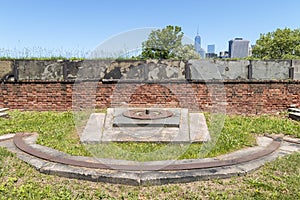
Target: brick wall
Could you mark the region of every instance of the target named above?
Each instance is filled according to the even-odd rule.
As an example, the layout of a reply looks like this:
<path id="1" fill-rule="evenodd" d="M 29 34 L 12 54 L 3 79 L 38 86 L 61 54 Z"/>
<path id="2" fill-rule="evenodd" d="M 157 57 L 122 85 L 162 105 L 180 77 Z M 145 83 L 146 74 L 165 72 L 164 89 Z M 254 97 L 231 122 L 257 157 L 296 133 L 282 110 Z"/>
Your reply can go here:
<path id="1" fill-rule="evenodd" d="M 78 83 L 70 82 L 48 82 L 36 81 L 34 82 L 8 82 L 0 84 L 0 107 L 7 107 L 11 109 L 34 110 L 42 111 L 49 110 L 63 111 L 78 108 L 85 109 L 91 107 L 102 108 L 124 106 L 157 107 L 184 107 L 193 110 L 198 110 L 211 112 L 226 109 L 226 112 L 232 114 L 251 114 L 274 113 L 285 110 L 292 104 L 300 105 L 300 81 L 238 81 L 216 82 L 196 82 L 192 83 L 186 82 L 168 83 L 152 84 L 129 83 L 115 84 L 117 83 L 85 82 Z"/>
<path id="2" fill-rule="evenodd" d="M 12 109 L 33 110 L 43 111 L 50 110 L 54 110 L 61 111 L 66 110 L 71 108 L 72 104 L 72 84 L 69 84 L 57 82 L 46 83 L 32 82 L 28 82 L 16 83 L 10 82 L 12 83 L 2 83 L 0 86 L 0 107 L 7 107 Z"/>

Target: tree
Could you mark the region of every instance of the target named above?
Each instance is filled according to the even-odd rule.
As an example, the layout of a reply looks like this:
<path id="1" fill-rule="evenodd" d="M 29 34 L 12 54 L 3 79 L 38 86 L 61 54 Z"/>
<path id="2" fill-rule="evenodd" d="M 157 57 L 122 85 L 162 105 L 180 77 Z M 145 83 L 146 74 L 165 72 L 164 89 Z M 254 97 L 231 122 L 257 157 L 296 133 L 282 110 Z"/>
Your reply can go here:
<path id="1" fill-rule="evenodd" d="M 185 34 L 181 31 L 181 27 L 177 26 L 173 26 L 169 25 L 162 29 L 155 30 L 150 33 L 147 40 L 142 43 L 142 52 L 140 56 L 143 59 L 182 59 L 184 60 L 201 58 L 196 53 L 192 45 L 182 45 L 182 39 Z"/>
<path id="2" fill-rule="evenodd" d="M 300 29 L 290 30 L 292 29 L 286 28 L 284 29 L 277 29 L 277 30 L 273 32 L 269 32 L 266 34 L 261 34 L 254 47 L 252 50 L 252 58 L 265 59 L 295 59 L 300 58 Z"/>
<path id="3" fill-rule="evenodd" d="M 195 59 L 199 59 L 201 58 L 200 54 L 196 52 L 193 45 L 189 44 L 184 44 L 186 45 L 183 45 L 175 49 L 174 53 L 175 53 L 174 59 L 183 60 Z"/>

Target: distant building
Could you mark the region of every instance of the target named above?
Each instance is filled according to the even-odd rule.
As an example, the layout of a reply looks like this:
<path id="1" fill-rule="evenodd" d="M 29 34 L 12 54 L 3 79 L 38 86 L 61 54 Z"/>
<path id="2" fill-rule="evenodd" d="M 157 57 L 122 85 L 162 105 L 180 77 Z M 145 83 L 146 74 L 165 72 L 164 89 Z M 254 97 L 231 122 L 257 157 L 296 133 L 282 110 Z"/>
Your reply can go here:
<path id="1" fill-rule="evenodd" d="M 249 50 L 249 56 L 252 56 L 252 51 L 255 45 L 250 45 Z"/>
<path id="2" fill-rule="evenodd" d="M 229 43 L 229 58 L 244 58 L 248 56 L 249 56 L 249 42 L 248 40 L 244 40 L 241 38 L 235 38 L 234 40 L 230 40 Z"/>
<path id="3" fill-rule="evenodd" d="M 197 36 L 195 37 L 195 41 L 194 48 L 195 46 L 195 51 L 198 52 L 201 50 L 201 38 L 197 33 Z"/>
<path id="4" fill-rule="evenodd" d="M 216 58 L 219 56 L 217 54 L 213 53 L 208 53 L 204 54 L 207 55 L 204 57 L 209 58 Z"/>
<path id="5" fill-rule="evenodd" d="M 213 44 L 209 45 L 207 47 L 207 53 L 215 53 L 215 45 Z"/>
<path id="6" fill-rule="evenodd" d="M 203 60 L 206 56 L 206 53 L 204 49 L 202 48 L 201 47 L 199 52 L 198 52 L 200 55 Z"/>
<path id="7" fill-rule="evenodd" d="M 195 46 L 195 51 L 200 54 L 201 58 L 205 58 L 205 51 L 202 47 L 201 49 L 201 38 L 198 33 L 197 31 L 197 36 L 195 37 L 195 41 L 194 48 Z"/>
<path id="8" fill-rule="evenodd" d="M 223 51 L 219 53 L 219 58 L 229 58 L 229 54 L 228 51 Z"/>

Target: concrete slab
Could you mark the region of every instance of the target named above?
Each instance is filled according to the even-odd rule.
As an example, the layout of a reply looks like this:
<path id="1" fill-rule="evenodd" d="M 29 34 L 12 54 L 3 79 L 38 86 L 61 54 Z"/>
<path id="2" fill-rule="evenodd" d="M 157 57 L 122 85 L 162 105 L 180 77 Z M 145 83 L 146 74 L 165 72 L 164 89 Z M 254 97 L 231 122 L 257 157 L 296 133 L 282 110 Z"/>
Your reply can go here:
<path id="1" fill-rule="evenodd" d="M 292 60 L 292 65 L 294 68 L 294 75 L 293 80 L 300 80 L 300 60 Z"/>
<path id="2" fill-rule="evenodd" d="M 300 151 L 300 145 L 295 143 L 283 142 L 282 146 L 281 144 L 280 150 L 282 150 L 282 151 L 291 153 L 292 152 Z"/>
<path id="3" fill-rule="evenodd" d="M 203 113 L 189 113 L 189 118 L 190 134 L 190 138 L 191 142 L 207 142 L 210 140 L 210 136 L 206 122 L 206 121 L 205 117 Z"/>
<path id="4" fill-rule="evenodd" d="M 101 142 L 188 142 L 188 134 L 185 140 L 182 139 L 178 140 L 174 139 L 178 136 L 179 132 L 178 128 L 173 128 L 151 127 L 137 127 L 131 128 L 133 127 L 125 128 L 116 127 L 111 131 L 105 130 L 103 136 L 101 140 Z"/>
<path id="5" fill-rule="evenodd" d="M 299 121 L 300 121 L 300 113 L 298 112 L 290 112 L 289 114 L 289 118 Z"/>
<path id="6" fill-rule="evenodd" d="M 6 140 L 11 139 L 16 135 L 14 134 L 7 134 L 5 135 L 1 135 L 0 137 L 0 141 L 2 141 Z"/>
<path id="7" fill-rule="evenodd" d="M 105 118 L 105 114 L 103 113 L 95 113 L 91 114 L 86 126 L 81 136 L 80 137 L 81 142 L 86 143 L 93 143 L 100 142 L 103 130 L 103 127 Z"/>
<path id="8" fill-rule="evenodd" d="M 272 144 L 273 139 L 268 137 L 258 137 L 257 140 L 257 145 L 260 146 L 265 147 L 269 145 L 271 142 Z"/>
<path id="9" fill-rule="evenodd" d="M 174 141 L 178 141 L 178 142 L 182 141 L 186 141 L 190 142 L 190 137 L 189 132 L 190 132 L 189 128 L 189 124 L 188 109 L 181 109 L 180 124 L 179 130 L 179 134 L 174 139 Z"/>
<path id="10" fill-rule="evenodd" d="M 8 113 L 0 113 L 0 117 L 8 117 Z"/>
<path id="11" fill-rule="evenodd" d="M 149 123 L 152 123 L 152 125 L 147 124 L 143 124 L 142 120 L 133 126 L 135 122 L 140 120 L 133 120 L 129 123 L 131 123 L 131 127 L 129 126 L 113 127 L 115 116 L 120 116 L 127 108 L 123 109 L 119 109 L 109 108 L 107 111 L 103 134 L 100 142 L 128 142 L 130 141 L 139 142 L 190 142 L 189 134 L 188 119 L 188 109 L 181 109 L 173 108 L 168 110 L 174 113 L 174 116 L 169 119 L 163 119 L 158 122 L 155 120 L 149 120 Z M 152 126 L 153 124 L 160 125 L 165 124 L 163 123 L 175 124 L 179 123 L 179 127 L 159 126 Z M 127 119 L 126 123 L 130 121 L 131 119 Z"/>
<path id="12" fill-rule="evenodd" d="M 272 61 L 254 60 L 250 63 L 252 63 L 252 78 L 258 80 L 284 80 L 289 79 L 289 74 L 290 62 L 289 60 L 275 61 L 277 62 Z"/>
<path id="13" fill-rule="evenodd" d="M 288 108 L 288 112 L 291 112 L 300 113 L 300 109 L 298 108 Z"/>
<path id="14" fill-rule="evenodd" d="M 0 112 L 5 112 L 6 111 L 10 109 L 8 108 L 0 108 Z"/>
<path id="15" fill-rule="evenodd" d="M 210 140 L 210 136 L 203 113 L 189 113 L 188 109 L 172 108 L 161 108 L 172 112 L 173 116 L 169 118 L 157 120 L 134 120 L 123 116 L 122 113 L 128 110 L 128 108 L 107 108 L 107 114 L 99 113 L 93 113 L 90 117 L 84 130 L 80 138 L 83 143 L 113 142 L 164 142 L 168 143 L 173 142 L 177 143 L 184 142 L 206 142 Z M 149 109 L 155 109 L 154 107 Z M 114 126 L 115 124 L 119 126 Z"/>

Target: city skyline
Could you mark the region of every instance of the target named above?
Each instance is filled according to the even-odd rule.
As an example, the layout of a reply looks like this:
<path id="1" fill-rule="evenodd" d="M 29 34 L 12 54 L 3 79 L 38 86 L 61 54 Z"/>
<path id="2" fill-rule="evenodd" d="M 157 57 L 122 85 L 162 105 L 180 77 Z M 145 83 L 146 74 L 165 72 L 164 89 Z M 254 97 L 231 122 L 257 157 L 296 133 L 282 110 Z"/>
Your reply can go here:
<path id="1" fill-rule="evenodd" d="M 168 25 L 177 25 L 181 27 L 185 35 L 193 41 L 199 27 L 199 34 L 201 38 L 201 46 L 206 48 L 210 44 L 215 44 L 215 53 L 228 50 L 228 41 L 239 36 L 250 41 L 250 45 L 254 45 L 260 34 L 274 31 L 278 28 L 283 28 L 287 27 L 293 29 L 299 28 L 300 13 L 298 10 L 300 3 L 298 0 L 290 0 L 284 4 L 278 0 L 274 0 L 271 4 L 268 2 L 256 0 L 249 2 L 233 0 L 228 3 L 213 3 L 206 1 L 196 1 L 188 0 L 183 3 L 179 1 L 157 1 L 155 0 L 150 2 L 133 0 L 123 1 L 112 0 L 103 2 L 95 0 L 80 1 L 78 0 L 69 0 L 61 1 L 57 0 L 49 1 L 29 0 L 25 1 L 21 0 L 1 0 L 1 5 L 0 20 L 2 27 L 0 34 L 0 48 L 31 48 L 36 47 L 50 49 L 92 50 L 108 39 L 123 32 L 140 28 L 163 28 Z"/>

